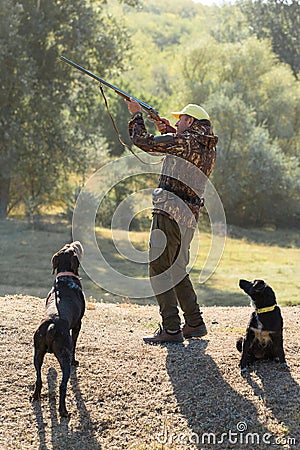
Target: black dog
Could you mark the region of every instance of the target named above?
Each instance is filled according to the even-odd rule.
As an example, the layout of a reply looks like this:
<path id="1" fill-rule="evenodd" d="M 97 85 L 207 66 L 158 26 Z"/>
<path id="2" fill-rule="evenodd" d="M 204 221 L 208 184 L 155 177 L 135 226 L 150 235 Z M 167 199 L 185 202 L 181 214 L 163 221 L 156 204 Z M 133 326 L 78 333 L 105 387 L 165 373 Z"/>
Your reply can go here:
<path id="1" fill-rule="evenodd" d="M 258 360 L 266 359 L 279 361 L 284 368 L 289 368 L 285 360 L 285 356 L 283 346 L 283 321 L 280 310 L 276 303 L 276 298 L 274 292 L 271 287 L 266 284 L 263 280 L 255 280 L 251 282 L 244 280 L 240 280 L 239 285 L 251 298 L 255 311 L 251 316 L 250 322 L 247 329 L 245 338 L 240 338 L 237 342 L 237 349 L 242 353 L 240 365 L 242 375 L 248 372 L 247 366 Z"/>
<path id="2" fill-rule="evenodd" d="M 78 277 L 79 260 L 83 253 L 82 244 L 77 241 L 66 245 L 52 257 L 52 263 L 53 273 L 57 272 L 56 279 L 53 287 L 46 300 L 46 305 L 45 314 L 41 324 L 35 333 L 34 338 L 34 364 L 37 375 L 35 390 L 33 394 L 32 400 L 40 400 L 42 383 L 41 374 L 41 369 L 44 357 L 47 352 L 54 353 L 60 364 L 63 375 L 60 387 L 59 412 L 61 417 L 69 417 L 65 403 L 67 385 L 70 375 L 71 365 L 77 366 L 78 362 L 75 359 L 75 350 L 77 340 L 81 326 L 81 320 L 85 311 L 85 299 L 80 281 Z"/>

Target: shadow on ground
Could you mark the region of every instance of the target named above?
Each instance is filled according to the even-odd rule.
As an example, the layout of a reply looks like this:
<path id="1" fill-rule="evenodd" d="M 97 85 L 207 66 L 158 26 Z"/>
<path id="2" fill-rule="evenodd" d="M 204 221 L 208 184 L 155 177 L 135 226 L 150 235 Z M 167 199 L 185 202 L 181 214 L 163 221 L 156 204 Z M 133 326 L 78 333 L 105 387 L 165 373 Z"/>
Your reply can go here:
<path id="1" fill-rule="evenodd" d="M 300 386 L 293 378 L 290 371 L 281 369 L 278 364 L 268 361 L 262 361 L 255 364 L 254 368 L 255 372 L 250 373 L 247 377 L 247 381 L 253 390 L 253 394 L 263 400 L 265 404 L 272 412 L 273 417 L 280 423 L 282 430 L 288 439 L 294 439 L 299 446 L 300 440 Z M 292 448 L 297 445 L 291 442 Z"/>
<path id="2" fill-rule="evenodd" d="M 213 358 L 205 352 L 209 341 L 201 340 L 190 340 L 187 346 L 167 345 L 168 352 L 166 364 L 168 372 L 181 413 L 186 419 L 191 431 L 190 435 L 168 436 L 168 429 L 165 430 L 165 442 L 176 447 L 176 445 L 192 445 L 196 448 L 228 449 L 235 448 L 243 449 L 252 448 L 270 448 L 262 444 L 263 436 L 270 432 L 258 420 L 258 414 L 255 405 L 241 394 L 235 390 L 226 382 Z M 248 437 L 248 443 L 242 432 L 251 433 Z M 237 368 L 237 377 L 239 373 Z"/>
<path id="3" fill-rule="evenodd" d="M 58 396 L 60 379 L 57 383 L 57 373 L 55 369 L 50 368 L 47 375 L 48 387 L 48 405 L 51 423 L 51 447 L 47 445 L 46 432 L 46 428 L 47 424 L 44 417 L 43 409 L 45 409 L 41 402 L 34 402 L 33 409 L 36 417 L 39 439 L 39 450 L 46 450 L 50 447 L 54 450 L 78 449 L 101 450 L 101 446 L 98 442 L 94 432 L 95 427 L 91 420 L 89 413 L 81 393 L 75 369 L 71 372 L 70 382 L 75 398 L 79 418 L 76 427 L 71 427 L 68 419 L 58 417 Z M 66 402 L 69 410 L 68 403 L 70 404 L 70 397 L 67 396 Z M 44 395 L 42 402 L 46 402 Z"/>

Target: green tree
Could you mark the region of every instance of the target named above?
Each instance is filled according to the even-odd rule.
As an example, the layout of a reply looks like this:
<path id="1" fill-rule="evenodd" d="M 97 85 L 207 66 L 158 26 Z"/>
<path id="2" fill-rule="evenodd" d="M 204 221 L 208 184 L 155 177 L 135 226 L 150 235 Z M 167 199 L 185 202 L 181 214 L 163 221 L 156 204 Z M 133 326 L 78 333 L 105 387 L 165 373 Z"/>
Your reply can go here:
<path id="1" fill-rule="evenodd" d="M 213 180 L 224 202 L 229 221 L 244 225 L 260 225 L 266 222 L 290 224 L 298 208 L 299 192 L 299 166 L 298 162 L 299 146 L 299 104 L 300 96 L 299 85 L 288 66 L 279 62 L 269 45 L 268 41 L 261 41 L 252 36 L 241 42 L 220 42 L 211 37 L 202 38 L 198 46 L 188 52 L 182 62 L 183 77 L 178 81 L 187 87 L 180 90 L 182 103 L 195 102 L 203 105 L 210 112 L 215 130 L 219 137 L 217 163 L 213 175 Z M 281 214 L 284 207 L 285 215 Z"/>
<path id="2" fill-rule="evenodd" d="M 0 132 L 0 212 L 0 218 L 6 216 L 10 185 L 11 173 L 12 168 L 17 158 L 17 145 L 21 138 L 20 125 L 21 121 L 18 112 L 19 100 L 26 89 L 30 82 L 30 77 L 25 74 L 18 79 L 12 76 L 16 69 L 18 50 L 23 45 L 23 41 L 18 32 L 18 25 L 22 16 L 22 8 L 21 4 L 13 5 L 10 0 L 3 0 L 0 12 L 0 19 L 1 23 L 0 30 L 0 47 L 1 77 L 0 94 L 1 112 L 0 121 L 1 125 Z"/>
<path id="3" fill-rule="evenodd" d="M 229 222 L 244 226 L 260 226 L 266 224 L 289 225 L 294 218 L 300 196 L 299 175 L 299 168 L 295 159 L 291 159 L 284 155 L 277 142 L 271 139 L 267 129 L 256 124 L 256 114 L 238 97 L 230 98 L 217 93 L 211 96 L 207 105 L 210 111 L 214 112 L 214 122 L 218 131 L 220 142 L 217 158 L 216 167 L 213 174 L 213 180 L 216 187 L 221 196 Z"/>
<path id="4" fill-rule="evenodd" d="M 249 25 L 244 14 L 242 12 L 240 8 L 232 5 L 227 5 L 223 4 L 225 5 L 220 9 L 216 26 L 212 27 L 210 33 L 214 38 L 217 42 L 231 42 L 231 43 L 244 41 L 248 37 L 250 33 L 249 29 Z"/>
<path id="5" fill-rule="evenodd" d="M 279 63 L 277 58 L 270 47 L 268 41 L 261 41 L 252 36 L 241 42 L 230 42 L 218 43 L 212 37 L 201 40 L 198 47 L 191 50 L 183 60 L 182 69 L 186 89 L 181 91 L 185 97 L 185 101 L 193 101 L 204 105 L 214 93 L 224 94 L 230 98 L 238 97 L 248 106 L 250 114 L 253 109 L 256 113 L 256 125 L 262 125 L 266 126 L 272 139 L 278 139 L 281 149 L 288 155 L 298 155 L 298 141 L 300 129 L 299 115 L 300 93 L 299 83 L 294 78 L 291 70 L 287 65 Z"/>
<path id="6" fill-rule="evenodd" d="M 67 183 L 71 173 L 86 174 L 91 162 L 89 159 L 95 154 L 94 148 L 103 148 L 103 130 L 100 125 L 99 91 L 82 76 L 58 60 L 59 55 L 64 54 L 104 75 L 108 76 L 123 66 L 124 57 L 129 47 L 129 41 L 124 26 L 115 18 L 109 15 L 101 1 L 94 6 L 80 0 L 69 2 L 44 2 L 29 0 L 3 0 L 0 16 L 0 63 L 2 68 L 0 98 L 1 103 L 0 192 L 0 217 L 6 217 L 10 194 L 16 203 L 21 201 L 37 212 L 42 204 L 58 197 L 58 180 L 64 179 Z"/>
<path id="7" fill-rule="evenodd" d="M 245 0 L 240 3 L 241 9 L 248 19 L 252 32 L 256 34 L 259 38 L 270 38 L 274 52 L 279 56 L 280 60 L 290 65 L 296 79 L 298 79 L 300 68 L 300 51 L 299 47 L 300 37 L 300 4 L 299 0 Z"/>

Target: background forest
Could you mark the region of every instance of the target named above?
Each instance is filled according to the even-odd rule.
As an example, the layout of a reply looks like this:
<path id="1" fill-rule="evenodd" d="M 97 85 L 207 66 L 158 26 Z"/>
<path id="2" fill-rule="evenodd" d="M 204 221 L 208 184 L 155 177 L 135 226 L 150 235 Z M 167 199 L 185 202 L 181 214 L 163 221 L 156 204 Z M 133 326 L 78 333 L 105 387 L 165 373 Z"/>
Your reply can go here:
<path id="1" fill-rule="evenodd" d="M 64 55 L 158 109 L 161 116 L 171 118 L 169 112 L 191 102 L 200 103 L 210 112 L 215 132 L 219 137 L 218 157 L 212 180 L 223 202 L 228 222 L 242 226 L 274 225 L 287 227 L 299 225 L 300 174 L 299 169 L 300 102 L 299 73 L 300 10 L 299 1 L 276 0 L 256 1 L 244 0 L 231 5 L 209 7 L 189 0 L 75 1 L 3 0 L 0 15 L 1 112 L 0 167 L 0 217 L 23 215 L 35 222 L 41 215 L 57 211 L 70 215 L 79 189 L 93 172 L 107 161 L 124 153 L 112 127 L 97 85 L 59 60 L 59 55 Z M 127 130 L 128 112 L 123 100 L 112 92 L 107 92 L 110 107 L 124 139 L 128 141 Z M 107 200 L 107 208 L 133 188 L 128 186 L 113 190 Z M 108 225 L 109 219 L 102 216 L 102 225 Z"/>

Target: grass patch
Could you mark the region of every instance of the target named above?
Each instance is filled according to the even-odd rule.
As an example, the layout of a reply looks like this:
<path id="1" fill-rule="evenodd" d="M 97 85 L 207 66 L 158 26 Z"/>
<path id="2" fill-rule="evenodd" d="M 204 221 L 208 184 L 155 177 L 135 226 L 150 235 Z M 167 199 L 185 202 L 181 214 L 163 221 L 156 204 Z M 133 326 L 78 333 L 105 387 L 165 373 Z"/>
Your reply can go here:
<path id="1" fill-rule="evenodd" d="M 200 249 L 191 273 L 191 278 L 193 282 L 201 305 L 245 306 L 249 304 L 248 298 L 238 287 L 239 278 L 251 279 L 263 278 L 275 289 L 279 305 L 295 305 L 300 304 L 299 294 L 300 240 L 298 232 L 294 230 L 248 230 L 230 227 L 222 259 L 213 276 L 204 284 L 197 282 L 210 246 L 210 233 L 204 230 L 200 232 Z M 26 222 L 8 220 L 0 222 L 0 250 L 2 257 L 0 263 L 1 276 L 0 287 L 0 295 L 21 293 L 45 297 L 51 286 L 53 278 L 51 274 L 51 259 L 54 252 L 70 241 L 70 229 L 62 223 L 54 224 L 44 222 L 41 230 L 32 230 Z M 99 228 L 97 232 L 99 245 L 108 262 L 117 270 L 126 275 L 147 277 L 147 264 L 131 263 L 117 253 L 111 240 L 111 231 Z M 112 295 L 99 288 L 81 271 L 84 286 L 87 297 L 93 296 L 97 301 L 110 302 L 130 301 L 140 304 L 156 303 L 153 298 L 132 300 Z M 129 232 L 131 244 L 139 250 L 148 250 L 148 232 Z"/>

